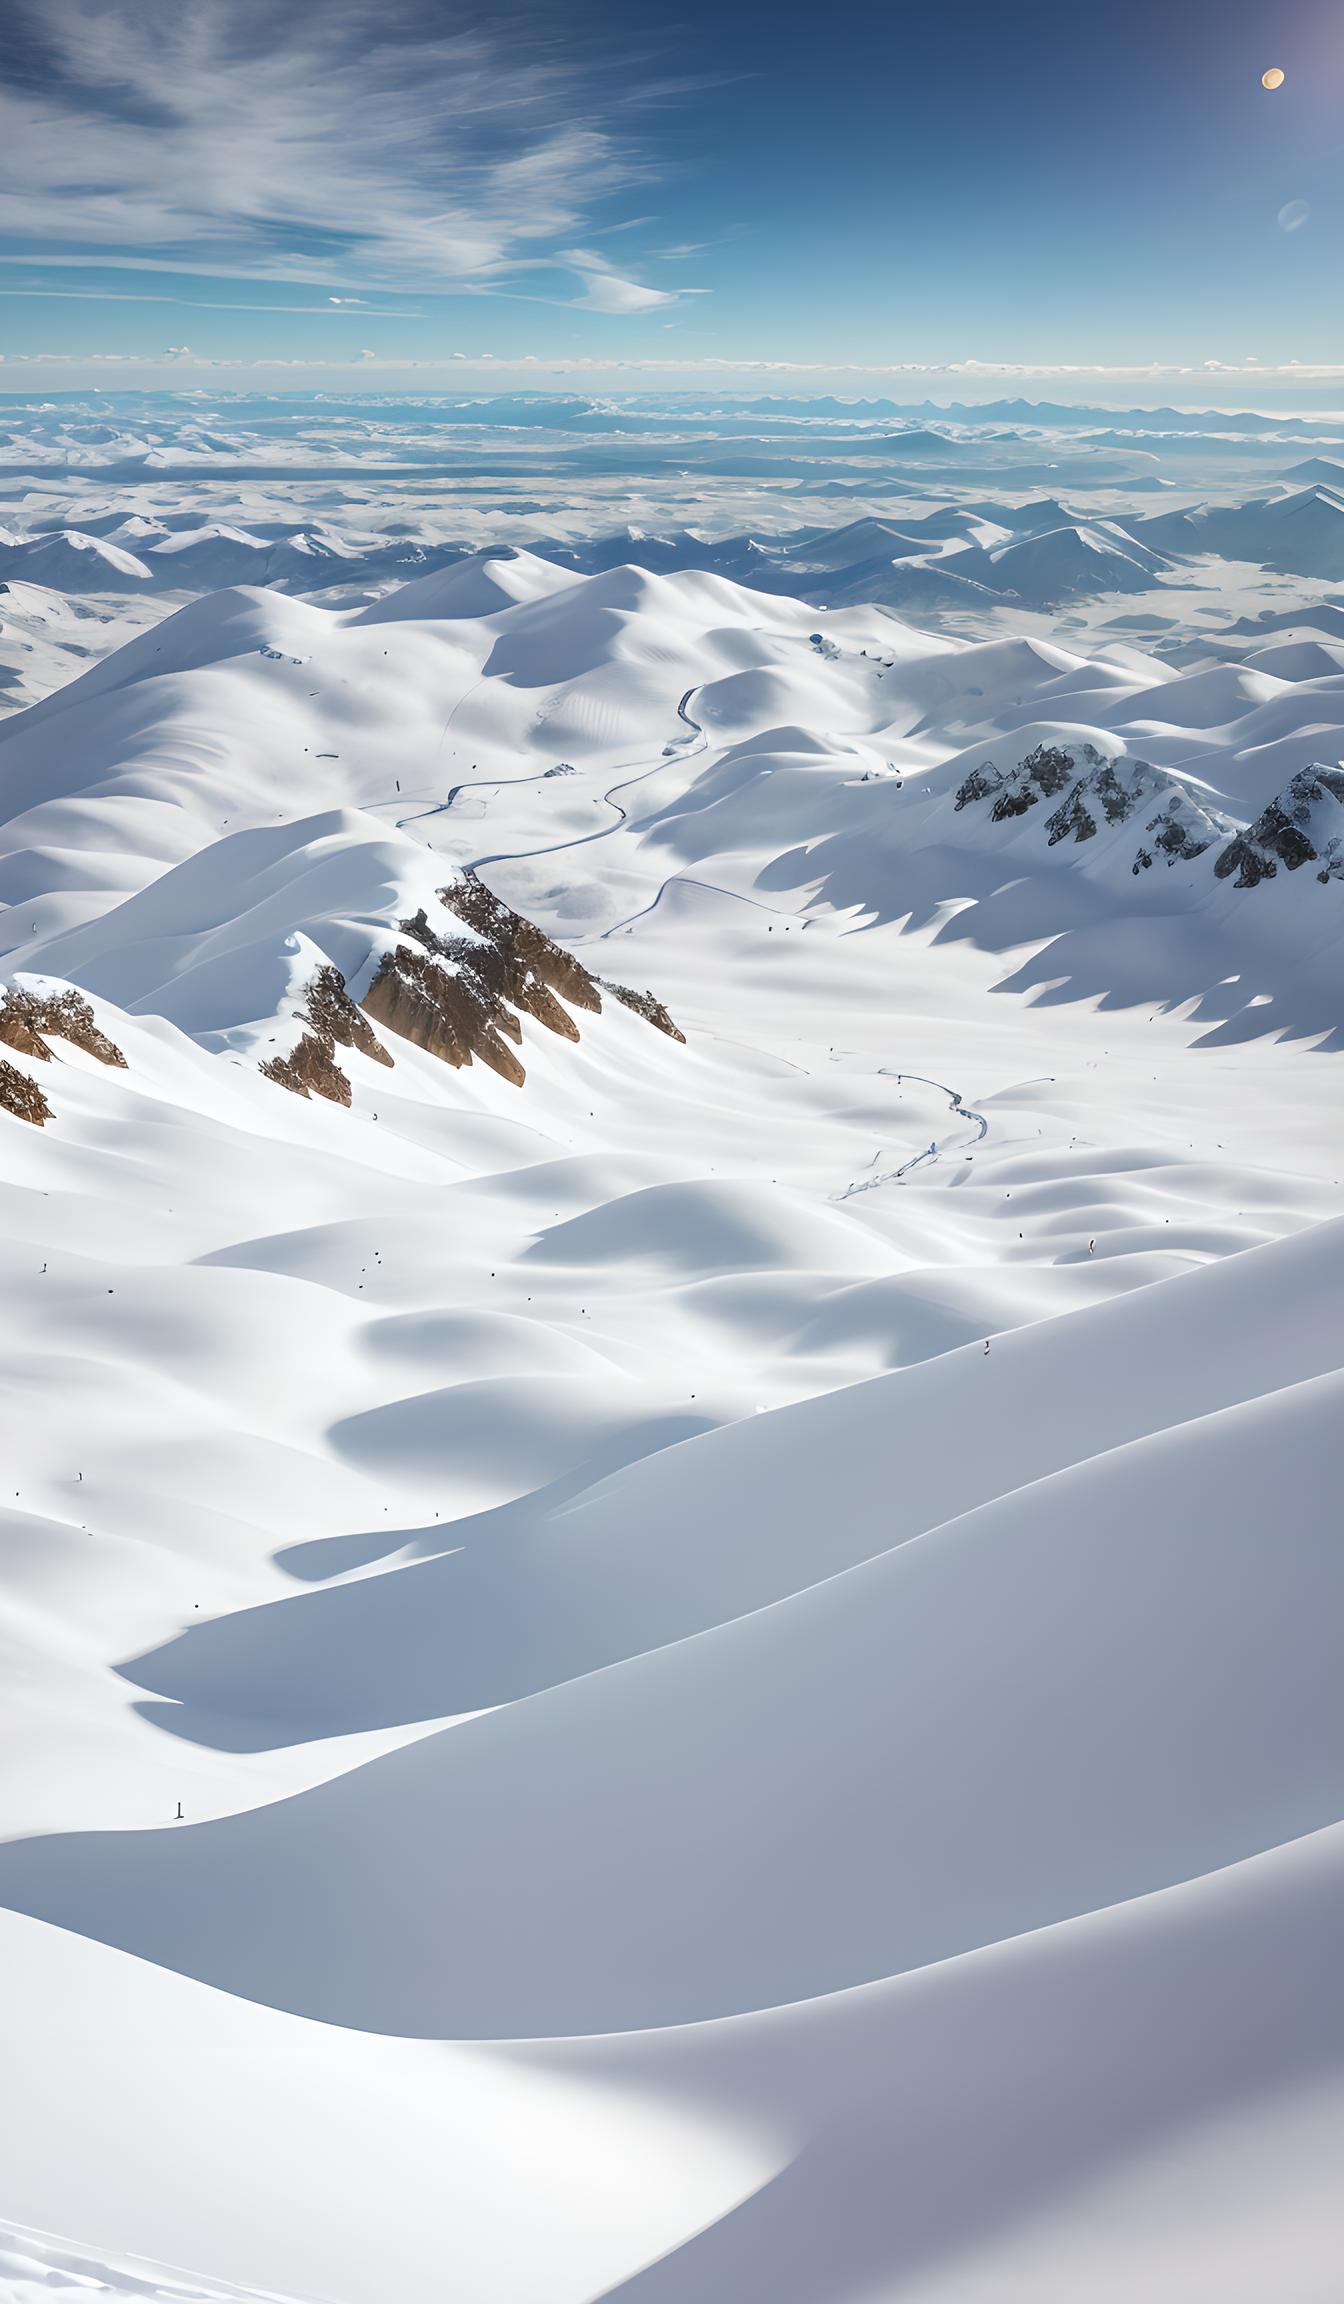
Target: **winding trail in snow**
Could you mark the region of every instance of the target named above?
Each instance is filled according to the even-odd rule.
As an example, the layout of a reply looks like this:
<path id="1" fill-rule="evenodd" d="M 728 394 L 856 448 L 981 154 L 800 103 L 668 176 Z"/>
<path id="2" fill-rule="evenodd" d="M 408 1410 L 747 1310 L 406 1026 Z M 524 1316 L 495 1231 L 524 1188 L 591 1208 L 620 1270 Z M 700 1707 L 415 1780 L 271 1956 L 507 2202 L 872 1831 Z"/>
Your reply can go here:
<path id="1" fill-rule="evenodd" d="M 521 861 L 560 853 L 610 837 L 628 821 L 628 813 L 615 796 L 654 776 L 667 764 L 668 754 L 665 750 L 653 764 L 642 767 L 637 774 L 624 777 L 600 795 L 602 803 L 615 811 L 615 820 L 589 833 L 529 850 L 492 852 L 472 859 L 465 868 L 475 872 L 493 863 Z M 685 747 L 677 756 L 685 759 L 706 748 L 704 729 L 690 714 L 687 708 L 697 689 L 694 685 L 684 693 L 677 705 L 677 715 L 691 732 L 691 741 L 679 740 Z M 537 778 L 511 780 L 532 781 Z"/>
<path id="2" fill-rule="evenodd" d="M 597 826 L 597 832 L 583 832 L 566 841 L 552 841 L 541 848 L 500 848 L 470 860 L 465 871 L 482 871 L 487 864 L 522 864 L 535 857 L 565 854 L 569 848 L 590 848 L 592 841 L 605 841 L 629 821 L 629 809 L 623 809 L 617 796 L 657 775 L 669 758 L 669 749 L 664 749 L 653 765 L 643 765 L 634 776 L 623 776 L 618 783 L 609 783 L 602 795 L 602 804 L 617 812 L 611 824 Z M 759 912 L 775 912 L 777 905 L 770 905 L 730 887 L 720 887 L 715 880 L 697 880 L 684 873 L 670 873 L 649 902 L 603 931 L 596 942 L 601 942 L 656 912 L 674 880 L 682 887 L 698 887 L 713 896 L 726 896 L 737 903 L 746 903 Z M 923 1087 L 932 1087 L 947 1100 L 947 1107 L 960 1119 L 975 1123 L 975 1136 L 960 1139 L 958 1143 L 982 1144 L 989 1133 L 989 1120 L 962 1101 L 960 1093 L 943 1081 L 934 1081 L 921 1071 L 897 1071 L 892 1064 L 878 1064 L 878 1075 L 898 1081 L 912 1081 Z M 447 813 L 462 794 L 479 790 L 498 790 L 521 783 L 540 783 L 557 772 L 553 764 L 522 776 L 492 776 L 477 783 L 454 783 L 446 797 L 430 808 L 396 820 L 398 829 Z M 959 1145 L 934 1140 L 926 1152 L 916 1152 L 897 1168 L 883 1168 L 880 1175 L 858 1177 L 834 1198 L 848 1201 L 861 1191 L 876 1191 L 878 1184 L 896 1184 L 913 1170 L 938 1159 L 951 1150 L 959 1150 Z M 689 687 L 678 701 L 678 718 L 690 733 L 680 741 L 680 759 L 691 758 L 709 745 L 703 725 L 688 708 L 697 687 Z M 880 1150 L 874 1153 L 874 1161 L 882 1156 Z"/>
<path id="3" fill-rule="evenodd" d="M 957 1117 L 975 1123 L 975 1136 L 939 1144 L 935 1138 L 927 1149 L 913 1156 L 896 1168 L 854 1180 L 834 1198 L 842 1202 L 853 1196 L 899 1180 L 918 1167 L 935 1161 L 950 1151 L 963 1148 L 968 1141 L 973 1147 L 983 1141 L 988 1132 L 988 1120 L 982 1113 L 965 1105 L 959 1092 L 932 1078 L 887 1066 L 878 1067 L 879 1076 L 891 1077 L 902 1083 L 909 1081 L 930 1087 L 949 1098 L 949 1108 Z"/>
<path id="4" fill-rule="evenodd" d="M 476 872 L 492 864 L 522 861 L 561 853 L 607 839 L 629 821 L 629 812 L 616 797 L 655 775 L 671 757 L 688 758 L 708 748 L 704 727 L 688 710 L 699 684 L 686 689 L 676 705 L 677 716 L 689 733 L 679 741 L 681 751 L 666 746 L 658 759 L 608 787 L 599 798 L 614 811 L 614 820 L 589 833 L 526 850 L 488 852 L 473 859 L 464 868 Z M 878 1075 L 927 1086 L 947 1097 L 952 1114 L 974 1124 L 975 1135 L 954 1143 L 937 1141 L 892 1169 L 856 1179 L 835 1196 L 837 1203 L 900 1179 L 968 1142 L 973 1146 L 983 1141 L 989 1131 L 986 1116 L 963 1103 L 960 1093 L 939 1080 L 883 1065 Z M 778 908 L 712 882 L 675 872 L 665 879 L 647 905 L 602 931 L 596 941 L 604 941 L 652 915 L 674 883 L 723 896 L 756 909 L 777 913 Z M 442 802 L 397 820 L 398 830 L 449 812 L 464 791 L 495 790 L 543 781 L 555 775 L 555 765 L 517 777 L 464 780 L 452 786 Z M 469 689 L 450 713 L 440 739 L 440 754 L 444 737 Z"/>
<path id="5" fill-rule="evenodd" d="M 475 872 L 493 863 L 519 861 L 563 852 L 608 838 L 628 821 L 628 812 L 615 797 L 659 772 L 670 756 L 665 749 L 656 762 L 606 789 L 601 800 L 615 811 L 615 820 L 587 834 L 530 850 L 492 852 L 473 859 L 466 868 Z M 693 887 L 778 915 L 780 909 L 721 885 L 677 872 L 668 876 L 647 905 L 601 932 L 596 941 L 604 941 L 654 914 L 671 884 Z M 936 1080 L 886 1066 L 879 1068 L 881 1075 L 928 1085 L 948 1097 L 950 1111 L 976 1125 L 972 1144 L 981 1143 L 989 1130 L 985 1116 L 962 1103 L 959 1092 Z M 934 1141 L 927 1150 L 915 1155 L 895 1169 L 853 1182 L 835 1198 L 842 1200 L 896 1180 L 956 1147 Z M 688 709 L 698 685 L 691 686 L 679 698 L 676 714 L 690 733 L 679 756 L 685 759 L 707 749 L 706 731 Z M 405 822 L 412 822 L 447 811 L 462 792 L 477 787 L 461 783 L 453 787 L 441 805 Z M 490 780 L 490 789 L 538 781 L 555 772 L 551 769 L 518 778 Z"/>
<path id="6" fill-rule="evenodd" d="M 639 772 L 609 787 L 599 798 L 615 810 L 615 820 L 592 832 L 530 850 L 496 852 L 473 859 L 463 868 L 473 870 L 492 863 L 516 861 L 560 852 L 610 836 L 628 820 L 628 811 L 621 807 L 614 795 L 648 778 L 667 763 L 667 749 L 654 764 L 641 766 Z M 441 801 L 393 819 L 399 831 L 450 812 L 463 793 L 491 792 L 555 778 L 557 763 L 548 767 L 513 777 L 481 777 L 462 780 L 453 785 Z M 698 743 L 687 743 L 678 756 L 684 758 L 705 748 L 704 731 L 685 709 L 696 690 L 693 686 L 682 695 L 676 711 Z M 439 752 L 453 717 L 472 690 L 468 688 L 450 713 L 440 737 Z M 395 801 L 366 804 L 372 809 L 395 806 Z M 621 765 L 634 767 L 633 761 Z"/>
<path id="7" fill-rule="evenodd" d="M 649 903 L 600 932 L 597 942 L 614 936 L 653 914 L 670 888 L 674 886 L 700 889 L 759 910 L 770 912 L 774 917 L 794 921 L 798 916 L 718 883 L 686 874 L 679 870 L 669 875 L 662 883 Z M 810 924 L 805 920 L 799 924 L 802 930 Z"/>
<path id="8" fill-rule="evenodd" d="M 411 825 L 449 812 L 464 792 L 495 790 L 545 780 L 554 776 L 555 771 L 553 767 L 518 777 L 466 780 L 453 785 L 443 800 L 429 807 L 396 819 L 396 828 L 401 831 Z"/>

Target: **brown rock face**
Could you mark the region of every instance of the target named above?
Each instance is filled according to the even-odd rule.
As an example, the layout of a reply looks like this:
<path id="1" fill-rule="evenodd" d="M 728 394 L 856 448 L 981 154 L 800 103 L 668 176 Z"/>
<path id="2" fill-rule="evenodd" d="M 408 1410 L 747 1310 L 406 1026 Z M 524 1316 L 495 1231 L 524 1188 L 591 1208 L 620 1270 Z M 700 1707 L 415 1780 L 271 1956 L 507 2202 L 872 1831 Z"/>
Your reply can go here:
<path id="1" fill-rule="evenodd" d="M 400 924 L 405 942 L 385 957 L 362 1004 L 370 1015 L 457 1068 L 479 1059 L 515 1085 L 523 1085 L 525 1070 L 505 1040 L 521 1041 L 520 1013 L 527 1015 L 559 1035 L 577 1042 L 579 1030 L 562 1001 L 591 1013 L 601 1012 L 600 987 L 583 964 L 486 888 L 472 872 L 440 893 L 444 908 L 473 933 L 464 937 L 434 929 L 423 910 Z"/>
<path id="2" fill-rule="evenodd" d="M 391 1066 L 393 1059 L 347 991 L 344 978 L 332 962 L 319 968 L 308 985 L 300 1017 L 309 1027 L 288 1056 L 277 1056 L 260 1064 L 263 1076 L 305 1097 L 315 1094 L 348 1107 L 352 1100 L 351 1082 L 335 1060 L 336 1046 L 354 1047 L 377 1062 Z"/>
<path id="3" fill-rule="evenodd" d="M 610 980 L 603 980 L 603 986 L 614 998 L 680 1044 L 685 1044 L 685 1036 L 676 1025 L 666 1008 L 650 991 L 641 991 L 617 984 Z"/>
<path id="4" fill-rule="evenodd" d="M 396 1033 L 458 1069 L 478 1057 L 513 1085 L 523 1085 L 524 1067 L 502 1036 L 519 1041 L 522 1027 L 500 996 L 490 991 L 474 968 L 463 965 L 446 942 L 427 951 L 417 937 L 425 917 L 402 923 L 403 935 L 417 936 L 415 944 L 400 944 L 385 956 L 362 1003 L 367 1013 Z M 476 949 L 461 943 L 459 951 Z"/>
<path id="5" fill-rule="evenodd" d="M 262 1065 L 264 1075 L 299 1094 L 321 1094 L 348 1106 L 351 1085 L 335 1060 L 336 1046 L 354 1046 L 385 1064 L 393 1060 L 373 1029 L 374 1022 L 458 1069 L 480 1060 L 513 1085 L 523 1085 L 526 1072 L 514 1049 L 522 1040 L 521 1014 L 529 1016 L 559 1036 L 577 1042 L 580 1032 L 566 1004 L 596 1014 L 602 1006 L 602 988 L 580 961 L 500 900 L 469 872 L 440 894 L 445 910 L 468 934 L 432 925 L 424 909 L 400 923 L 400 942 L 383 957 L 359 1008 L 351 1000 L 339 971 L 328 963 L 311 982 L 301 1014 L 309 1029 L 292 1052 Z M 613 995 L 677 1041 L 684 1037 L 654 996 L 609 985 Z"/>
<path id="6" fill-rule="evenodd" d="M 602 1009 L 599 986 L 581 962 L 488 890 L 471 871 L 465 873 L 460 882 L 440 892 L 442 903 L 476 933 L 487 940 L 499 956 L 503 972 L 500 990 L 515 1006 L 560 1030 L 533 1002 L 541 989 L 551 989 L 576 1007 L 595 1013 Z"/>
<path id="7" fill-rule="evenodd" d="M 0 1001 L 0 1042 L 39 1059 L 50 1060 L 52 1052 L 46 1041 L 58 1037 L 80 1047 L 104 1064 L 125 1069 L 125 1056 L 97 1026 L 90 1003 L 71 987 L 48 996 L 29 993 L 10 987 Z"/>
<path id="8" fill-rule="evenodd" d="M 361 1010 L 348 994 L 344 979 L 335 965 L 329 963 L 318 971 L 309 987 L 306 1009 L 308 1019 L 317 1037 L 336 1045 L 353 1047 L 366 1056 L 389 1067 L 393 1065 L 393 1057 L 384 1047 Z"/>
<path id="9" fill-rule="evenodd" d="M 0 1057 L 0 1110 L 40 1127 L 52 1116 L 51 1108 L 41 1088 L 18 1067 Z"/>
<path id="10" fill-rule="evenodd" d="M 263 1076 L 305 1098 L 314 1093 L 348 1108 L 352 1100 L 351 1082 L 334 1060 L 331 1042 L 311 1030 L 301 1038 L 289 1056 L 269 1059 L 260 1066 Z"/>

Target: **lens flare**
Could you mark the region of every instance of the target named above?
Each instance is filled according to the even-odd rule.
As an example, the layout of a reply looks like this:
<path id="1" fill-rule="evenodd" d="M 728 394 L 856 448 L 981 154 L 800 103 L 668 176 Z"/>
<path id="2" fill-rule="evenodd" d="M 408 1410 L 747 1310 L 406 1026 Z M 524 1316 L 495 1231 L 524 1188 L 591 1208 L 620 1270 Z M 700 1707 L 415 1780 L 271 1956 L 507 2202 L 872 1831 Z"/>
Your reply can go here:
<path id="1" fill-rule="evenodd" d="M 1273 67 L 1266 70 L 1262 75 L 1261 84 L 1266 90 L 1273 91 L 1279 89 L 1284 83 L 1285 75 L 1282 69 L 1277 67 Z"/>

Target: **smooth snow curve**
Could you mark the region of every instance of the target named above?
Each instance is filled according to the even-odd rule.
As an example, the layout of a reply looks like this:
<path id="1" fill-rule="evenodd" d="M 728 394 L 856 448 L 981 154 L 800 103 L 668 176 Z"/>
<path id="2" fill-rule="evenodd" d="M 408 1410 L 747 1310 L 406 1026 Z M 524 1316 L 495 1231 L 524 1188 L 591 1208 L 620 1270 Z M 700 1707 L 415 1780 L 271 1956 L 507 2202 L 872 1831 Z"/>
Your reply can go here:
<path id="1" fill-rule="evenodd" d="M 1336 1066 L 1344 1040 L 1344 681 L 1326 640 L 1291 638 L 1197 667 L 1022 631 L 969 643 L 689 565 L 572 567 L 523 551 L 480 555 L 342 608 L 247 585 L 193 601 L 0 726 L 0 1139 L 5 1491 L 0 1499 L 0 2063 L 24 2082 L 0 2092 L 0 2293 L 372 2304 L 442 2293 L 484 2304 L 861 2304 L 1330 2301 L 1339 2254 L 1340 1546 L 1344 1235 Z M 1056 586 L 1093 555 L 1159 575 L 1158 548 L 1039 503 L 944 537 L 868 517 L 839 546 L 906 567 L 908 544 Z M 238 562 L 265 540 L 222 528 L 192 548 Z"/>

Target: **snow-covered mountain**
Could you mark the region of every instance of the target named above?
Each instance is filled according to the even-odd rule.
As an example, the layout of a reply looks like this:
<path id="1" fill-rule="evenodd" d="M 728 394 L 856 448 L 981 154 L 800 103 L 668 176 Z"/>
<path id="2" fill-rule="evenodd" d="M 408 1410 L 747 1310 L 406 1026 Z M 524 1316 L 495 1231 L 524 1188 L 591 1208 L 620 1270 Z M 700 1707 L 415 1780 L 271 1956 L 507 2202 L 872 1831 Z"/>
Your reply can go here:
<path id="1" fill-rule="evenodd" d="M 1140 534 L 1160 548 L 1184 552 L 1206 552 L 1335 583 L 1344 579 L 1344 487 L 1316 481 L 1312 485 L 1242 503 L 1160 514 L 1140 524 Z"/>
<path id="2" fill-rule="evenodd" d="M 1076 523 L 1030 532 L 972 555 L 970 551 L 957 556 L 956 572 L 1036 607 L 1051 607 L 1075 595 L 1150 591 L 1173 564 L 1116 522 L 1104 521 L 1091 524 Z"/>
<path id="3" fill-rule="evenodd" d="M 773 588 L 772 570 L 827 547 L 807 530 L 759 547 L 760 585 L 678 560 L 586 569 L 528 552 L 474 554 L 340 609 L 250 585 L 199 597 L 0 725 L 0 1171 L 6 1493 L 0 1506 L 0 1969 L 0 2156 L 7 2191 L 0 2274 L 20 2296 L 96 2282 L 113 2295 L 736 2304 L 889 2297 L 1326 2304 L 1337 2254 L 1335 1932 L 1344 1860 L 1336 1751 L 1344 1251 L 1336 1067 L 1344 1041 L 1344 675 L 1328 642 L 1286 641 L 1183 672 L 1132 649 L 930 636 L 873 604 L 820 608 Z M 1052 570 L 1133 544 L 1049 505 L 1022 527 L 973 508 L 938 531 L 864 519 L 837 561 Z"/>
<path id="4" fill-rule="evenodd" d="M 68 528 L 24 539 L 0 530 L 0 577 L 65 592 L 94 591 L 111 594 L 151 584 L 151 571 L 142 558 L 118 544 Z"/>

